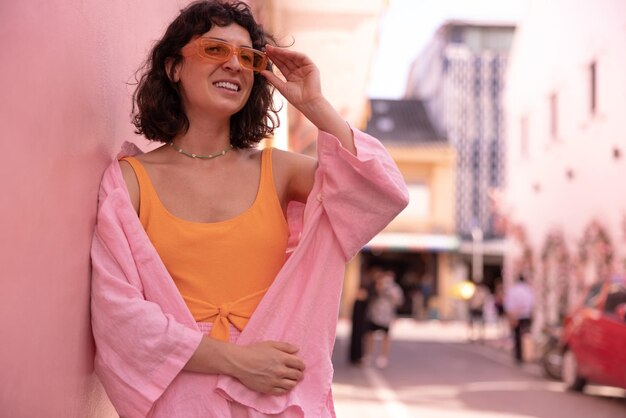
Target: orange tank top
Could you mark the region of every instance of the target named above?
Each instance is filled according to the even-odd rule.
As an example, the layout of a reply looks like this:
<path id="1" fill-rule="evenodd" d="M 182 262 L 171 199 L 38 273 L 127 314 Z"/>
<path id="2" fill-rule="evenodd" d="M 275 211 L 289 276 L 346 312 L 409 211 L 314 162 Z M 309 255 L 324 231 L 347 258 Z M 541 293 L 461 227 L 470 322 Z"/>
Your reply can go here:
<path id="1" fill-rule="evenodd" d="M 271 148 L 262 150 L 260 182 L 255 200 L 251 207 L 236 217 L 223 221 L 211 223 L 203 223 L 188 221 L 172 215 L 162 204 L 143 165 L 133 157 L 124 158 L 134 169 L 140 188 L 140 203 L 139 218 L 150 239 L 175 283 L 196 322 L 213 322 L 213 327 L 210 335 L 221 340 L 229 341 L 229 323 L 241 331 L 285 262 L 289 230 L 274 185 L 272 171 Z"/>

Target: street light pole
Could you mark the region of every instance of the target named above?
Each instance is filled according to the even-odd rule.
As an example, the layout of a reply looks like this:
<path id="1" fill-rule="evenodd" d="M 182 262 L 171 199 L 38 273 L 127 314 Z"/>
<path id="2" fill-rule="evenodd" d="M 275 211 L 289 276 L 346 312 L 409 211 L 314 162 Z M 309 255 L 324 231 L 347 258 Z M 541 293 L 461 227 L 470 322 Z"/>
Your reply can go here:
<path id="1" fill-rule="evenodd" d="M 472 278 L 475 283 L 481 283 L 483 280 L 483 230 L 479 227 L 474 227 L 472 230 Z"/>

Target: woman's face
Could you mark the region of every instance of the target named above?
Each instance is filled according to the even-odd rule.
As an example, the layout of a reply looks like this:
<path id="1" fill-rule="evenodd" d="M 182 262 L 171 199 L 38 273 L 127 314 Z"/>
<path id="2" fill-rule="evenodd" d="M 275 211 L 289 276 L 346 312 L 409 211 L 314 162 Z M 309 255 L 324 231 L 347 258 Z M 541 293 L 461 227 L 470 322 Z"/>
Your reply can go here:
<path id="1" fill-rule="evenodd" d="M 228 118 L 243 108 L 249 97 L 254 81 L 254 71 L 242 67 L 235 53 L 228 61 L 221 63 L 211 62 L 197 55 L 193 54 L 184 58 L 178 70 L 184 109 L 191 121 L 197 117 L 204 118 L 209 117 Z M 215 25 L 202 36 L 208 38 L 224 41 L 238 47 L 252 47 L 252 42 L 249 34 L 246 29 L 234 23 L 223 27 Z"/>

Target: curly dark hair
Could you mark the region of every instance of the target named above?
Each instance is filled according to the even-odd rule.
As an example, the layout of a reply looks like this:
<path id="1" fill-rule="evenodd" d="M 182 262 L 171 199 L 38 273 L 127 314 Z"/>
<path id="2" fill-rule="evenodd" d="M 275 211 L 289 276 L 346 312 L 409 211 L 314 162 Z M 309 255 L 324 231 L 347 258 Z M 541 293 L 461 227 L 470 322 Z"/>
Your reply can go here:
<path id="1" fill-rule="evenodd" d="M 242 2 L 229 2 L 217 0 L 203 0 L 194 2 L 181 10 L 179 16 L 170 24 L 161 40 L 157 42 L 143 66 L 137 72 L 143 74 L 138 78 L 137 87 L 133 95 L 132 122 L 136 128 L 135 132 L 144 135 L 147 139 L 167 143 L 172 142 L 176 136 L 187 131 L 189 127 L 189 121 L 184 111 L 179 85 L 173 81 L 174 68 L 182 61 L 181 49 L 195 36 L 201 35 L 209 31 L 213 25 L 224 26 L 234 23 L 239 25 L 248 31 L 255 49 L 262 50 L 267 43 L 276 44 L 274 38 L 264 31 L 263 27 L 256 22 L 248 5 Z M 233 147 L 242 149 L 252 147 L 264 138 L 270 136 L 279 125 L 278 110 L 274 107 L 272 99 L 273 86 L 259 73 L 255 73 L 253 85 L 249 99 L 243 108 L 230 118 L 230 140 Z M 172 60 L 173 65 L 167 66 L 167 60 Z M 272 68 L 268 60 L 268 70 Z M 166 68 L 170 68 L 168 75 Z"/>

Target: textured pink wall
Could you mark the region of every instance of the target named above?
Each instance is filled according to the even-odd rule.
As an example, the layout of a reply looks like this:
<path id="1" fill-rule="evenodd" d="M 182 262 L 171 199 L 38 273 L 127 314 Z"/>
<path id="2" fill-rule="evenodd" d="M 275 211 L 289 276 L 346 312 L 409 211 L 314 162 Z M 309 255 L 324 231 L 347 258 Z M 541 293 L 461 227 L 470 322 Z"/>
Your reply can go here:
<path id="1" fill-rule="evenodd" d="M 187 1 L 157 0 L 112 1 L 54 0 L 2 1 L 0 5 L 0 49 L 2 56 L 0 67 L 0 144 L 5 156 L 0 164 L 2 191 L 0 198 L 0 416 L 12 417 L 111 417 L 115 415 L 92 370 L 93 346 L 89 322 L 89 249 L 96 208 L 97 187 L 103 170 L 124 140 L 133 139 L 141 146 L 147 142 L 134 136 L 129 120 L 131 87 L 127 86 L 150 44 L 161 35 L 167 23 Z"/>

